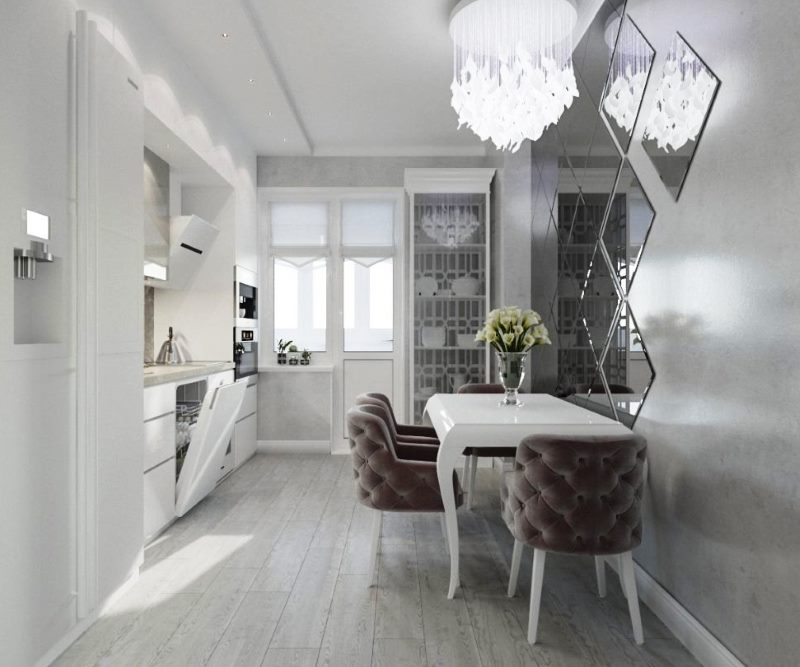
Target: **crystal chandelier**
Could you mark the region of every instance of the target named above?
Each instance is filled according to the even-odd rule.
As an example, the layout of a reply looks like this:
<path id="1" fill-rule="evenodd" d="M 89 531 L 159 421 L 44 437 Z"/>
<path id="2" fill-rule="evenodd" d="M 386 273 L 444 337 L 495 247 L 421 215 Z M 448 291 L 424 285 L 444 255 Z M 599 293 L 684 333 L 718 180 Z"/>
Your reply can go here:
<path id="1" fill-rule="evenodd" d="M 451 103 L 458 115 L 460 128 L 465 125 L 474 131 L 482 140 L 491 139 L 498 149 L 516 151 L 525 139 L 537 140 L 550 125 L 557 123 L 564 111 L 579 94 L 572 65 L 572 31 L 578 18 L 572 0 L 462 0 L 453 11 L 450 22 L 450 33 L 454 43 L 454 74 Z"/>
<path id="2" fill-rule="evenodd" d="M 620 28 L 620 18 L 615 18 L 607 25 L 605 37 L 606 42 L 614 52 L 608 86 L 603 101 L 603 110 L 622 128 L 630 135 L 633 129 L 644 93 L 653 57 L 652 50 L 633 24 L 628 20 L 623 21 Z"/>
<path id="3" fill-rule="evenodd" d="M 657 89 L 655 101 L 644 131 L 644 138 L 654 140 L 659 148 L 667 152 L 676 151 L 688 143 L 697 140 L 716 91 L 717 81 L 687 43 L 676 35 L 665 63 L 662 78 Z"/>

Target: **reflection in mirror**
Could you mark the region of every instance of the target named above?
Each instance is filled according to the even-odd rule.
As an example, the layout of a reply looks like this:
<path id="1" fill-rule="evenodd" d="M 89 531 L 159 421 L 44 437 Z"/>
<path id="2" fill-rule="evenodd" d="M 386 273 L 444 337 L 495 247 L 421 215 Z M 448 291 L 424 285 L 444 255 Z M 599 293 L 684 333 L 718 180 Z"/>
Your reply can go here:
<path id="1" fill-rule="evenodd" d="M 678 198 L 719 86 L 719 80 L 681 36 L 676 33 L 664 66 L 653 106 L 648 115 L 643 138 L 643 145 L 668 189 Z"/>
<path id="2" fill-rule="evenodd" d="M 655 53 L 636 25 L 627 15 L 620 21 L 619 17 L 612 15 L 606 28 L 605 38 L 607 45 L 614 51 L 600 106 L 601 111 L 605 116 L 623 152 L 628 150 L 634 128 L 640 109 Z"/>
<path id="3" fill-rule="evenodd" d="M 655 215 L 653 208 L 627 158 L 621 168 L 603 232 L 603 244 L 609 265 L 616 276 L 622 294 L 629 294 Z"/>
<path id="4" fill-rule="evenodd" d="M 635 319 L 628 305 L 623 303 L 609 335 L 603 354 L 601 365 L 602 375 L 607 383 L 612 404 L 618 418 L 631 427 L 656 375 Z"/>

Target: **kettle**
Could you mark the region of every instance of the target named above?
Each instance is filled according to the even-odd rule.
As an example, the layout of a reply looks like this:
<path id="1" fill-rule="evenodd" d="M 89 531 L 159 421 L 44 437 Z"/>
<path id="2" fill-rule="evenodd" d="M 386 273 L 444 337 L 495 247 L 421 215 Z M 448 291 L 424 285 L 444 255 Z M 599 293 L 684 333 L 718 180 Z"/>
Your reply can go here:
<path id="1" fill-rule="evenodd" d="M 172 326 L 170 326 L 168 332 L 168 338 L 162 345 L 156 360 L 156 363 L 161 364 L 172 364 L 183 363 L 185 358 L 183 352 L 178 344 L 174 339 L 173 330 Z"/>

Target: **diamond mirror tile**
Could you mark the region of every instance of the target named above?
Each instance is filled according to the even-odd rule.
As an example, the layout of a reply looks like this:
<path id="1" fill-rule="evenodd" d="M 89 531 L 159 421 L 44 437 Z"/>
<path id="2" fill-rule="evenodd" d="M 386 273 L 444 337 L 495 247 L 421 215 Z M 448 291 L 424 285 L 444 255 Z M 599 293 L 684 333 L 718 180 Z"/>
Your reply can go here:
<path id="1" fill-rule="evenodd" d="M 619 174 L 603 232 L 603 244 L 611 270 L 616 276 L 621 292 L 625 295 L 629 294 L 646 246 L 655 216 L 655 212 L 629 161 L 625 159 Z"/>
<path id="2" fill-rule="evenodd" d="M 605 117 L 619 145 L 624 153 L 628 150 L 636 121 L 639 115 L 646 86 L 649 79 L 655 52 L 631 18 L 626 14 L 621 20 L 618 16 L 612 16 L 607 24 L 606 42 L 613 52 L 611 64 L 600 104 L 600 111 Z"/>
<path id="3" fill-rule="evenodd" d="M 680 34 L 676 33 L 667 56 L 652 106 L 648 111 L 643 136 L 643 146 L 656 168 L 663 182 L 677 200 L 684 183 L 719 87 L 719 80 Z"/>
<path id="4" fill-rule="evenodd" d="M 618 418 L 629 426 L 633 425 L 655 377 L 655 371 L 650 359 L 644 340 L 629 305 L 623 303 L 612 326 L 603 353 L 600 365 L 600 369 L 608 385 L 610 399 Z"/>

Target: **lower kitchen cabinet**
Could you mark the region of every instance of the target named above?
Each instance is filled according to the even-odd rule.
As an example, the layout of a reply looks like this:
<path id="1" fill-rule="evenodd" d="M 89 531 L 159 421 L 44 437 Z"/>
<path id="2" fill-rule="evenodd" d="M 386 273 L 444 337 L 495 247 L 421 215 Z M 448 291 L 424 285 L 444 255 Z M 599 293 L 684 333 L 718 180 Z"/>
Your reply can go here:
<path id="1" fill-rule="evenodd" d="M 235 465 L 237 468 L 254 454 L 256 450 L 257 432 L 257 414 L 253 413 L 236 422 L 234 436 L 234 443 Z"/>
<path id="2" fill-rule="evenodd" d="M 147 471 L 144 475 L 144 542 L 146 543 L 156 535 L 175 518 L 175 459 L 174 457 Z"/>

